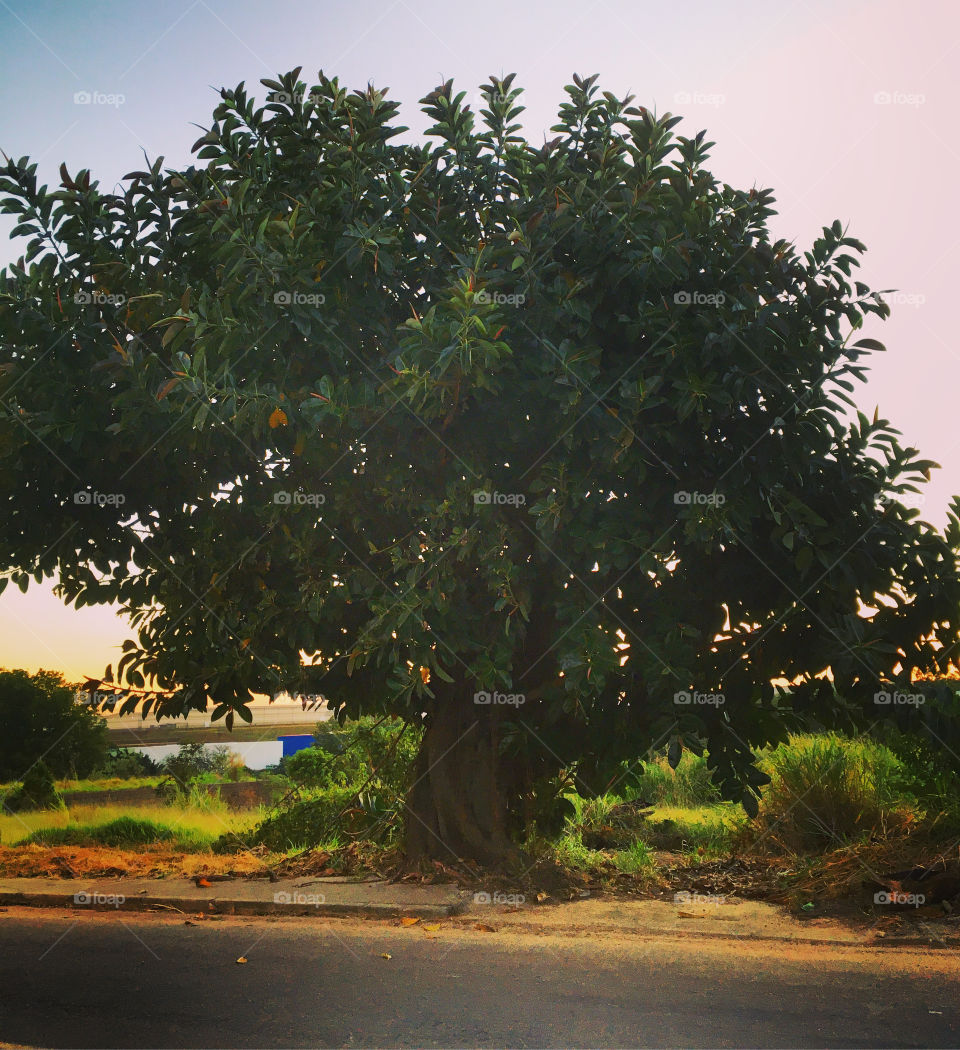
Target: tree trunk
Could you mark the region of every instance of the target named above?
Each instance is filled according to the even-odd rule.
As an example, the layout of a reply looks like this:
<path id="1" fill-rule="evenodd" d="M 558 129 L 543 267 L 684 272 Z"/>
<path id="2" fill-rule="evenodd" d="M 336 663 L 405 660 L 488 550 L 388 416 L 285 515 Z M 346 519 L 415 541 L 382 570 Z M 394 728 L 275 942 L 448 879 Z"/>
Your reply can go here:
<path id="1" fill-rule="evenodd" d="M 508 833 L 511 804 L 519 804 L 519 797 L 514 798 L 510 767 L 499 754 L 497 724 L 500 713 L 496 708 L 474 703 L 472 693 L 459 683 L 435 689 L 436 699 L 431 702 L 424 736 L 415 767 L 415 778 L 406 803 L 405 853 L 409 862 L 415 863 L 428 858 L 450 863 L 462 858 L 487 865 L 498 865 L 517 857 L 519 851 Z"/>

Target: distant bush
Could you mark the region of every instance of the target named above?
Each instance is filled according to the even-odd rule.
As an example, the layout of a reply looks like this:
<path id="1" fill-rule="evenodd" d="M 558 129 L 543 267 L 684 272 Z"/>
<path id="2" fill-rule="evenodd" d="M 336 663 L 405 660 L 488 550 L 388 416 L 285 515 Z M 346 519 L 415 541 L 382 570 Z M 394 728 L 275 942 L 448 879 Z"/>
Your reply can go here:
<path id="1" fill-rule="evenodd" d="M 101 766 L 93 773 L 93 777 L 126 779 L 154 775 L 159 771 L 160 766 L 146 755 L 134 750 L 123 748 L 111 748 Z"/>
<path id="2" fill-rule="evenodd" d="M 205 774 L 212 773 L 223 776 L 230 767 L 230 750 L 225 747 L 211 747 L 202 743 L 188 743 L 181 745 L 176 753 L 165 758 L 161 763 L 161 770 L 173 778 L 182 790 L 188 789 L 192 781 Z"/>
<path id="3" fill-rule="evenodd" d="M 338 756 L 317 746 L 309 746 L 284 759 L 284 772 L 297 784 L 305 788 L 336 787 L 338 774 L 344 775 L 335 765 Z"/>
<path id="4" fill-rule="evenodd" d="M 830 732 L 826 734 L 792 736 L 763 759 L 760 764 L 771 777 L 771 782 L 763 791 L 758 822 L 763 828 L 773 829 L 776 838 L 791 849 L 817 850 L 872 836 L 881 835 L 913 818 L 909 787 L 909 777 L 904 765 L 888 747 L 870 739 L 850 739 Z"/>
<path id="5" fill-rule="evenodd" d="M 51 771 L 44 761 L 40 760 L 33 765 L 24 776 L 22 783 L 6 796 L 3 802 L 3 809 L 11 813 L 29 810 L 52 809 L 63 807 L 63 800 L 56 788 Z"/>

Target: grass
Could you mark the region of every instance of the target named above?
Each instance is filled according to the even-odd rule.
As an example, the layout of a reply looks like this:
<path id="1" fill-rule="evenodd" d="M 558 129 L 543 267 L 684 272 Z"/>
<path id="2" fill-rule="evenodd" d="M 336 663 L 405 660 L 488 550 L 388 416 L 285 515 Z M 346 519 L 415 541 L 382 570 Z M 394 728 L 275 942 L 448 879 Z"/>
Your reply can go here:
<path id="1" fill-rule="evenodd" d="M 884 745 L 869 739 L 851 739 L 830 733 L 814 735 L 795 735 L 765 756 L 760 765 L 773 779 L 764 792 L 757 826 L 770 829 L 780 845 L 797 852 L 830 850 L 852 842 L 872 840 L 915 823 L 919 816 L 902 762 Z"/>
<path id="2" fill-rule="evenodd" d="M 685 807 L 677 806 L 664 806 L 656 808 L 651 818 L 652 823 L 670 821 L 681 842 L 681 850 L 716 857 L 729 854 L 735 839 L 748 820 L 742 810 L 730 804 L 718 803 L 716 804 Z"/>
<path id="3" fill-rule="evenodd" d="M 83 792 L 112 791 L 150 787 L 155 787 L 163 779 L 161 775 L 125 778 L 115 777 L 108 777 L 97 779 L 61 780 L 56 781 L 57 789 L 61 792 Z"/>
<path id="4" fill-rule="evenodd" d="M 157 842 L 166 842 L 179 848 L 207 850 L 220 835 L 230 831 L 242 835 L 263 818 L 260 810 L 228 814 L 225 808 L 197 808 L 190 805 L 153 805 L 133 808 L 122 805 L 94 806 L 78 806 L 58 810 L 25 812 L 15 815 L 0 815 L 0 841 L 5 845 L 25 844 L 31 841 L 51 845 L 110 844 L 96 840 L 104 828 L 124 820 L 129 821 L 128 829 L 135 838 L 134 824 L 157 830 Z M 133 840 L 132 845 L 141 845 L 145 840 L 141 838 Z M 89 843 L 80 841 L 85 836 L 90 839 Z"/>

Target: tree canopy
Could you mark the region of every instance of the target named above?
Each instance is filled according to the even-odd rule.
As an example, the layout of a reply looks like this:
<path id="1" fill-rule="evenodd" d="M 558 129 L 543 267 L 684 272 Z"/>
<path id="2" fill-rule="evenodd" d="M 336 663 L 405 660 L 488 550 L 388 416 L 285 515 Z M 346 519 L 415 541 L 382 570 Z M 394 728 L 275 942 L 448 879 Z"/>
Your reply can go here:
<path id="1" fill-rule="evenodd" d="M 706 748 L 723 793 L 752 807 L 762 779 L 750 752 L 801 722 L 868 726 L 880 716 L 923 718 L 947 739 L 957 714 L 952 692 L 925 706 L 877 702 L 877 692 L 908 690 L 915 670 L 937 674 L 957 652 L 959 504 L 941 533 L 900 502 L 935 466 L 901 445 L 887 419 L 857 413 L 851 394 L 878 342 L 861 334 L 864 319 L 889 313 L 881 297 L 853 276 L 864 246 L 834 221 L 806 252 L 770 236 L 771 190 L 731 188 L 709 173 L 706 133 L 674 134 L 680 117 L 657 114 L 574 76 L 548 142 L 526 141 L 514 75 L 485 84 L 479 114 L 446 82 L 420 101 L 432 123 L 423 142 L 399 138 L 398 103 L 372 86 L 353 93 L 322 74 L 309 89 L 297 70 L 265 84 L 266 101 L 226 88 L 188 169 L 165 169 L 162 156 L 107 193 L 83 170 L 50 192 L 27 157 L 0 168 L 0 195 L 30 244 L 0 280 L 0 544 L 7 576 L 20 585 L 55 576 L 68 603 L 120 602 L 139 630 L 111 676 L 129 709 L 144 699 L 129 687 L 161 686 L 144 704 L 167 715 L 213 704 L 215 718 L 249 717 L 250 692 L 322 692 L 340 714 L 392 712 L 426 727 L 407 823 L 409 853 L 496 859 L 510 850 L 522 825 L 547 820 L 564 784 L 601 792 L 653 745 Z"/>
<path id="2" fill-rule="evenodd" d="M 107 737 L 105 721 L 86 707 L 76 704 L 76 687 L 67 684 L 58 672 L 42 671 L 30 675 L 26 670 L 0 670 L 0 781 L 22 780 L 36 765 L 44 764 L 49 774 L 59 777 L 85 777 L 99 767 L 107 757 Z"/>

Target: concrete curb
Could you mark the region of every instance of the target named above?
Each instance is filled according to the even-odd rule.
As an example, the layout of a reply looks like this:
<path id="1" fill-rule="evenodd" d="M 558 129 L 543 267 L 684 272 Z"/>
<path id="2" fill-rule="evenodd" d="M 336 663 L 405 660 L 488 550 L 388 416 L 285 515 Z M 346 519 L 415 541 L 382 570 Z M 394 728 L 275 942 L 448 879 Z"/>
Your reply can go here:
<path id="1" fill-rule="evenodd" d="M 387 883 L 327 883 L 323 880 L 286 880 L 275 883 L 237 880 L 202 889 L 185 880 L 58 880 L 26 879 L 0 879 L 0 905 L 67 908 L 113 912 L 156 909 L 180 911 L 186 916 L 198 914 L 251 915 L 349 916 L 385 919 L 407 916 L 438 920 L 462 913 L 466 903 L 455 886 L 409 886 Z"/>

